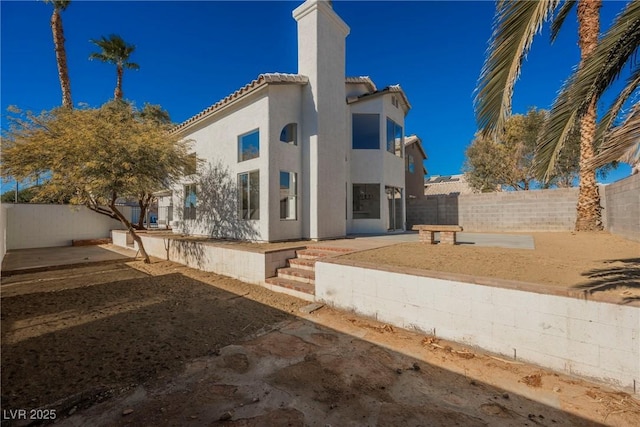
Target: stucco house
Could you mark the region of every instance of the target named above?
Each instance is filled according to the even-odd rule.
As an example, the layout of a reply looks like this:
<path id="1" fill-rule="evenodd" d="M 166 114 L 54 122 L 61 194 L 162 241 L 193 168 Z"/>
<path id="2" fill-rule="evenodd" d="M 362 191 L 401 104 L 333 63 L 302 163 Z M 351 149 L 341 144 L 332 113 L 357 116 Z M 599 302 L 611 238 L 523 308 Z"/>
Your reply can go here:
<path id="1" fill-rule="evenodd" d="M 422 140 L 416 135 L 405 136 L 404 144 L 405 146 L 405 185 L 406 199 L 420 199 L 424 197 L 424 188 L 425 176 L 428 172 L 424 166 L 424 160 L 428 159 L 422 144 Z"/>
<path id="2" fill-rule="evenodd" d="M 377 233 L 405 229 L 405 163 L 404 120 L 411 106 L 399 84 L 379 89 L 369 77 L 345 77 L 345 41 L 350 29 L 336 13 L 329 1 L 307 0 L 292 12 L 298 28 L 298 74 L 265 73 L 220 101 L 180 124 L 173 131 L 194 142 L 195 155 L 205 163 L 199 164 L 197 174 L 186 177 L 180 185 L 159 196 L 159 221 L 170 222 L 173 232 L 263 241 L 277 241 L 303 238 L 319 240 L 340 237 L 354 233 Z M 161 217 L 165 207 L 172 207 L 173 218 Z"/>

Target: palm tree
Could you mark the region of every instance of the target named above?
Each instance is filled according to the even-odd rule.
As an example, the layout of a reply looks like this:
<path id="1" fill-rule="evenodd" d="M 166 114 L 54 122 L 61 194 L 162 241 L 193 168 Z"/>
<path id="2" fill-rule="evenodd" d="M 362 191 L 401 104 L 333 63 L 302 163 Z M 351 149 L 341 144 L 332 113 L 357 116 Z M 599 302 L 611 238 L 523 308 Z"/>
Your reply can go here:
<path id="1" fill-rule="evenodd" d="M 62 94 L 62 105 L 68 108 L 72 108 L 71 90 L 66 57 L 65 42 L 61 13 L 67 8 L 72 0 L 44 0 L 45 2 L 53 5 L 53 11 L 50 22 L 52 31 L 58 71 Z"/>
<path id="2" fill-rule="evenodd" d="M 537 170 L 545 180 L 551 176 L 558 155 L 574 126 L 580 126 L 581 139 L 580 150 L 580 184 L 577 210 L 576 231 L 600 229 L 600 204 L 595 177 L 594 150 L 604 139 L 623 105 L 637 86 L 638 75 L 636 63 L 635 84 L 630 80 L 601 122 L 600 128 L 596 127 L 597 110 L 596 105 L 602 94 L 618 76 L 637 50 L 640 33 L 640 10 L 637 2 L 629 2 L 603 38 L 599 40 L 599 33 L 601 0 L 567 0 L 560 6 L 559 0 L 522 1 L 502 0 L 497 3 L 496 19 L 488 57 L 485 61 L 478 86 L 476 101 L 476 112 L 479 126 L 485 134 L 495 135 L 500 132 L 510 112 L 513 88 L 520 72 L 522 62 L 531 45 L 533 38 L 559 7 L 558 13 L 552 21 L 552 39 L 556 38 L 558 32 L 574 5 L 578 4 L 578 42 L 581 52 L 581 60 L 578 68 L 565 84 L 552 109 L 545 131 L 539 141 L 539 150 L 537 156 Z"/>
<path id="3" fill-rule="evenodd" d="M 124 68 L 136 70 L 140 68 L 138 64 L 128 61 L 136 46 L 127 44 L 120 36 L 112 34 L 107 38 L 103 36 L 98 40 L 90 40 L 103 51 L 92 53 L 89 57 L 90 60 L 98 60 L 116 65 L 117 75 L 117 80 L 116 87 L 114 91 L 114 95 L 115 99 L 119 100 L 123 98 L 122 83 Z"/>

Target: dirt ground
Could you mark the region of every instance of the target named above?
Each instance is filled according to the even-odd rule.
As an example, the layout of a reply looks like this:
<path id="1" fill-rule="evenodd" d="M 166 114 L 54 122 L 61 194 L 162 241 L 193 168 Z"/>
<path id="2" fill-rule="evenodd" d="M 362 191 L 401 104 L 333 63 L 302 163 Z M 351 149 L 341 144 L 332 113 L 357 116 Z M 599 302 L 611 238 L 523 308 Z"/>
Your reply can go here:
<path id="1" fill-rule="evenodd" d="M 324 307 L 305 315 L 300 309 L 309 303 L 250 284 L 158 260 L 150 265 L 137 262 L 86 267 L 12 276 L 3 280 L 1 289 L 2 391 L 3 425 L 25 425 L 32 421 L 17 418 L 15 410 L 27 409 L 27 419 L 54 413 L 28 411 L 39 408 L 55 411 L 57 424 L 64 426 L 165 426 L 378 425 L 382 426 L 455 425 L 473 426 L 640 425 L 640 401 L 623 392 L 492 355 Z"/>
<path id="2" fill-rule="evenodd" d="M 408 243 L 349 254 L 341 258 L 383 265 L 389 265 L 520 281 L 562 287 L 584 291 L 592 298 L 600 298 L 640 306 L 640 244 L 605 232 L 583 233 L 563 232 L 527 233 L 533 236 L 536 249 L 511 249 L 491 247 L 475 247 L 471 245 L 434 245 L 418 243 Z"/>

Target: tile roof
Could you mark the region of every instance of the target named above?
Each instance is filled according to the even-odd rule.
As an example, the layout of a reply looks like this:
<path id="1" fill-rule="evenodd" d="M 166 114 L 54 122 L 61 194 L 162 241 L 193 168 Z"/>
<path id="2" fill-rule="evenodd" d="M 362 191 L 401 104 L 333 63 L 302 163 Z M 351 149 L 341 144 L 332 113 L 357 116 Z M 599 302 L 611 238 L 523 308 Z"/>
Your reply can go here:
<path id="1" fill-rule="evenodd" d="M 346 77 L 345 82 L 348 84 L 364 84 L 366 85 L 369 92 L 376 92 L 377 88 L 374 83 L 369 76 L 359 76 L 357 77 Z"/>
<path id="2" fill-rule="evenodd" d="M 430 176 L 425 182 L 425 195 L 440 195 L 463 194 L 471 194 L 475 192 L 468 184 L 463 174 L 457 174 L 459 175 L 441 176 Z"/>
<path id="3" fill-rule="evenodd" d="M 410 104 L 406 95 L 400 85 L 391 85 L 379 90 L 378 90 L 352 98 L 350 98 L 346 101 L 349 103 L 354 103 L 366 99 L 370 97 L 382 95 L 388 93 L 397 93 L 402 97 L 403 103 L 406 107 L 406 111 L 412 108 Z"/>
<path id="4" fill-rule="evenodd" d="M 227 106 L 245 96 L 268 84 L 298 84 L 303 85 L 308 83 L 308 77 L 300 74 L 272 73 L 265 73 L 260 75 L 255 79 L 226 97 L 197 114 L 191 117 L 174 127 L 171 132 L 177 132 Z"/>

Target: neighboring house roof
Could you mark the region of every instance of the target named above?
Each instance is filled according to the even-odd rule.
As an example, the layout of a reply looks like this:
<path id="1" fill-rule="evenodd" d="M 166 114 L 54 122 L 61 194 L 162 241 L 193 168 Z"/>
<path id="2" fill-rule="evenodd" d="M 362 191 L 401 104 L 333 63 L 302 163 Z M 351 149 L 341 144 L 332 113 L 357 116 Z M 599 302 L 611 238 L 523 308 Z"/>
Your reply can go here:
<path id="1" fill-rule="evenodd" d="M 402 99 L 405 111 L 411 110 L 411 106 L 406 95 L 400 86 L 401 85 L 391 85 L 379 90 L 378 90 L 355 97 L 349 97 L 346 102 L 349 104 L 369 99 L 373 98 L 372 97 L 384 95 L 390 93 L 398 93 Z"/>
<path id="2" fill-rule="evenodd" d="M 415 144 L 425 159 L 429 158 L 428 157 L 424 150 L 423 146 L 422 145 L 422 140 L 416 135 L 410 135 L 405 137 L 404 143 L 405 147 Z"/>
<path id="3" fill-rule="evenodd" d="M 476 192 L 470 187 L 463 174 L 457 174 L 459 175 L 441 176 L 432 176 L 425 180 L 425 195 L 440 195 L 463 194 L 472 194 Z"/>
<path id="4" fill-rule="evenodd" d="M 298 84 L 303 85 L 308 83 L 308 77 L 300 74 L 272 73 L 265 73 L 260 75 L 255 79 L 226 97 L 174 127 L 171 132 L 177 132 L 209 116 L 235 102 L 251 93 L 256 91 L 260 88 L 270 84 Z"/>

